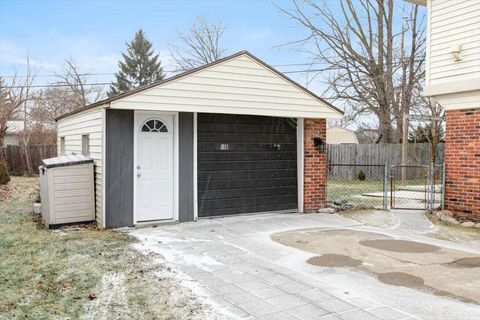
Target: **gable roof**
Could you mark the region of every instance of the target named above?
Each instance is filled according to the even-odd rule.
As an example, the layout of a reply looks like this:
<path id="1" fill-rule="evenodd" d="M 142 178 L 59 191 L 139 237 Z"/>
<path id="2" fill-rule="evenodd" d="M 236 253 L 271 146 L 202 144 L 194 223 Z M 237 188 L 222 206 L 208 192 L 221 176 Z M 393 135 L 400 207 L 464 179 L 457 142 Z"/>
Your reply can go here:
<path id="1" fill-rule="evenodd" d="M 308 95 L 315 99 L 323 105 L 331 109 L 334 114 L 343 115 L 342 111 L 331 104 L 311 91 L 285 75 L 271 66 L 264 62 L 247 51 L 241 51 L 234 54 L 204 65 L 170 77 L 165 79 L 160 80 L 148 85 L 141 86 L 132 90 L 97 102 L 63 115 L 59 116 L 56 120 L 59 120 L 64 118 L 101 105 L 109 104 L 113 102 L 121 100 L 165 84 L 181 79 L 198 72 L 214 66 L 234 59 L 244 55 L 248 57 L 282 78 Z"/>

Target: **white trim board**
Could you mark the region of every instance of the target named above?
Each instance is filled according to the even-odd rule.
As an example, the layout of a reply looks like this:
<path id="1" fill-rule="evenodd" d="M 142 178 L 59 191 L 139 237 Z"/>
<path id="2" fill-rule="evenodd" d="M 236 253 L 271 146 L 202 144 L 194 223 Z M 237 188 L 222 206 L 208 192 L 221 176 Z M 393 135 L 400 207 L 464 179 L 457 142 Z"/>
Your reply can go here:
<path id="1" fill-rule="evenodd" d="M 106 169 L 107 171 L 106 164 L 106 126 L 107 128 L 106 119 L 106 108 L 102 108 L 102 163 L 102 182 L 101 180 L 102 188 L 102 224 L 102 228 L 106 228 Z"/>
<path id="2" fill-rule="evenodd" d="M 196 221 L 198 220 L 198 165 L 197 160 L 198 156 L 198 152 L 197 125 L 198 113 L 194 111 L 193 116 L 193 201 L 193 220 Z"/>
<path id="3" fill-rule="evenodd" d="M 304 118 L 297 118 L 297 191 L 298 211 L 303 214 L 304 187 Z"/>

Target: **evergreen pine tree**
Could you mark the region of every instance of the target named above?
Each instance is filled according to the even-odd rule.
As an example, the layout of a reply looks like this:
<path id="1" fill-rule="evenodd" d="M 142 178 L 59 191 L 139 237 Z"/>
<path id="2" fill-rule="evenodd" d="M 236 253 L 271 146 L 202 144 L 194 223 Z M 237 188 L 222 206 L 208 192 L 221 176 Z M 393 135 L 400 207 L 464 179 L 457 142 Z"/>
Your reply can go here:
<path id="1" fill-rule="evenodd" d="M 152 44 L 146 37 L 144 31 L 141 29 L 135 33 L 134 39 L 130 43 L 126 43 L 127 49 L 127 53 L 122 53 L 123 60 L 118 63 L 120 69 L 115 75 L 116 81 L 111 84 L 108 94 L 109 97 L 125 92 L 129 91 L 139 86 L 150 84 L 158 80 L 163 79 L 165 75 L 158 54 L 155 55 L 152 49 Z"/>

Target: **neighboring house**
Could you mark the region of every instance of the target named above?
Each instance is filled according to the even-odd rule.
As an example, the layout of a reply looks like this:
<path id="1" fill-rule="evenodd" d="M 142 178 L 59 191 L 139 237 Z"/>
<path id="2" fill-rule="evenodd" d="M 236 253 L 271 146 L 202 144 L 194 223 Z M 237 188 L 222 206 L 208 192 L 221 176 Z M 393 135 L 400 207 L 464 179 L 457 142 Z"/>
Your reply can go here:
<path id="1" fill-rule="evenodd" d="M 327 144 L 358 144 L 358 140 L 354 131 L 341 127 L 337 126 L 327 127 Z"/>
<path id="2" fill-rule="evenodd" d="M 446 154 L 445 158 L 446 172 L 445 199 L 446 208 L 474 219 L 480 220 L 480 0 L 472 0 L 454 1 L 450 0 L 409 0 L 409 2 L 426 5 L 428 9 L 428 21 L 426 69 L 426 84 L 424 93 L 440 103 L 446 109 L 446 129 L 445 142 Z"/>
<path id="3" fill-rule="evenodd" d="M 325 149 L 326 139 L 326 119 L 342 117 L 341 111 L 247 52 L 243 51 L 217 61 L 172 77 L 96 103 L 58 118 L 58 142 L 60 154 L 79 153 L 89 154 L 95 161 L 96 219 L 101 226 L 108 227 L 130 226 L 153 221 L 193 221 L 200 217 L 286 210 L 304 212 L 311 212 L 325 205 L 326 163 Z M 75 192 L 76 185 L 64 186 Z"/>
<path id="4" fill-rule="evenodd" d="M 24 125 L 24 121 L 11 120 L 13 121 L 7 121 L 7 131 L 3 141 L 3 145 L 1 146 L 5 147 L 9 145 L 20 145 L 22 141 L 21 133 L 22 133 Z"/>

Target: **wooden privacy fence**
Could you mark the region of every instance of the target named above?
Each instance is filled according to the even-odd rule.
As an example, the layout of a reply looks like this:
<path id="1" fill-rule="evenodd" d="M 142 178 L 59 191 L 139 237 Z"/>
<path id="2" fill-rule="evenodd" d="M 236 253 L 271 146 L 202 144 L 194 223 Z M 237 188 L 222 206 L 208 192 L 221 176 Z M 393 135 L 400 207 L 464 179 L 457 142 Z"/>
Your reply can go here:
<path id="1" fill-rule="evenodd" d="M 57 145 L 31 145 L 27 146 L 27 152 L 26 151 L 24 146 L 18 146 L 10 145 L 6 147 L 0 147 L 0 161 L 6 161 L 8 169 L 10 174 L 18 175 L 27 174 L 28 172 L 27 157 L 25 153 L 28 153 L 32 167 L 33 171 L 38 174 L 38 168 L 41 164 L 42 159 L 50 158 L 57 156 Z"/>
<path id="2" fill-rule="evenodd" d="M 330 179 L 356 179 L 359 171 L 362 170 L 365 174 L 367 179 L 384 179 L 384 171 L 379 168 L 387 162 L 389 166 L 402 164 L 402 144 L 341 144 L 337 145 L 327 145 L 327 163 L 329 165 L 326 176 Z M 431 161 L 431 145 L 427 143 L 415 144 L 412 143 L 408 145 L 408 151 L 407 164 L 412 166 L 419 165 L 428 165 Z M 444 143 L 437 145 L 435 164 L 443 164 L 444 160 Z M 410 174 L 413 178 L 416 174 L 414 170 L 409 170 Z M 340 164 L 343 166 L 332 166 L 335 164 Z"/>

